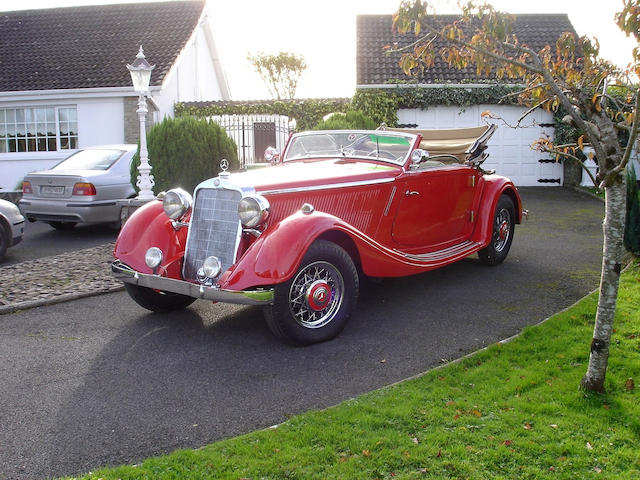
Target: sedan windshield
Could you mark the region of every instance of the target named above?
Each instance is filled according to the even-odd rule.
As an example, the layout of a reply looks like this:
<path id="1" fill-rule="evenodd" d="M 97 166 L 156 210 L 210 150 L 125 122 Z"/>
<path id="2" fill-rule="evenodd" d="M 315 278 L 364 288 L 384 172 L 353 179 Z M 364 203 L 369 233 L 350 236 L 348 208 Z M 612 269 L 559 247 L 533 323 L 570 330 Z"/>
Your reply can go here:
<path id="1" fill-rule="evenodd" d="M 397 164 L 402 164 L 406 160 L 415 139 L 415 135 L 383 131 L 359 132 L 349 131 L 318 131 L 298 134 L 293 137 L 285 153 L 284 161 L 321 157 L 336 157 L 363 158 L 387 161 Z"/>
<path id="2" fill-rule="evenodd" d="M 67 158 L 53 167 L 52 170 L 63 170 L 67 171 L 74 170 L 108 170 L 123 154 L 124 150 L 108 149 L 88 149 L 79 151 Z"/>

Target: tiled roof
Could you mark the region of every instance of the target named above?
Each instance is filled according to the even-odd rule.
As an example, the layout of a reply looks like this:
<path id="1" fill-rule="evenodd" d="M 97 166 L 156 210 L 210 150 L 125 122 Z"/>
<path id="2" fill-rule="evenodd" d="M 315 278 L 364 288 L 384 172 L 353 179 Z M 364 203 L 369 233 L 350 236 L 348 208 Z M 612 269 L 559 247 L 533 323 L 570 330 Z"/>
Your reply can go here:
<path id="1" fill-rule="evenodd" d="M 196 27 L 205 4 L 204 0 L 182 1 L 73 7 L 5 12 L 0 12 L 0 91 L 19 91 L 105 87 L 131 87 L 131 79 L 125 64 L 133 62 L 141 44 L 148 62 L 157 66 L 152 72 L 151 86 L 161 85 L 166 75 Z"/>
<path id="2" fill-rule="evenodd" d="M 278 103 L 286 103 L 291 102 L 288 100 L 270 100 L 245 100 L 227 101 L 223 100 L 219 101 L 200 101 L 182 102 L 182 105 L 188 108 L 225 107 L 236 107 L 243 106 L 248 107 L 271 106 Z M 315 102 L 333 102 L 337 104 L 344 104 L 349 103 L 352 99 L 339 97 L 337 98 L 323 98 L 295 99 L 290 101 L 297 104 L 303 104 L 308 101 Z"/>
<path id="3" fill-rule="evenodd" d="M 489 81 L 488 77 L 479 77 L 474 67 L 468 67 L 461 70 L 450 68 L 437 54 L 434 66 L 415 77 L 407 77 L 398 65 L 401 54 L 388 54 L 384 48 L 397 42 L 400 47 L 408 45 L 417 39 L 413 33 L 401 35 L 392 32 L 392 15 L 358 15 L 357 20 L 357 85 L 381 84 L 398 81 L 415 81 L 426 84 L 465 83 L 481 83 Z M 554 46 L 561 33 L 569 31 L 576 33 L 566 14 L 518 14 L 513 29 L 520 42 L 527 45 L 537 51 L 548 45 Z M 435 22 L 439 25 L 444 25 L 460 18 L 454 15 L 437 15 Z M 441 41 L 435 41 L 435 51 L 437 52 L 446 45 Z"/>

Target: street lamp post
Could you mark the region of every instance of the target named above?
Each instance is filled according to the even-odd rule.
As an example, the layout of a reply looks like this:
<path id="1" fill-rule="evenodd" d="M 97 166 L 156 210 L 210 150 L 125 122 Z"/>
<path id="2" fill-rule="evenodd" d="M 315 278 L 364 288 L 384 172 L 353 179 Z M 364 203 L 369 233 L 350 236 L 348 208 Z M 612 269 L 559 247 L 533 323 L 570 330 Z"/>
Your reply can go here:
<path id="1" fill-rule="evenodd" d="M 137 114 L 138 114 L 140 130 L 140 163 L 138 170 L 140 174 L 137 178 L 136 184 L 139 188 L 138 200 L 151 200 L 155 198 L 153 191 L 154 182 L 153 177 L 150 173 L 152 168 L 149 162 L 146 139 L 146 121 L 147 109 L 146 96 L 149 91 L 149 86 L 151 73 L 155 66 L 148 63 L 143 52 L 141 45 L 139 51 L 133 63 L 127 66 L 132 79 L 134 90 L 139 94 Z"/>

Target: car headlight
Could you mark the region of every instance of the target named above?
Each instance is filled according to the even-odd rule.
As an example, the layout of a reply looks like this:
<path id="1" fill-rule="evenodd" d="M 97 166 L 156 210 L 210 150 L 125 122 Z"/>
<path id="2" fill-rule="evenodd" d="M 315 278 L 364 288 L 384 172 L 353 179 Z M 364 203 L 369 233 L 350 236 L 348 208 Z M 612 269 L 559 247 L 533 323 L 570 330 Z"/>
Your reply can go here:
<path id="1" fill-rule="evenodd" d="M 163 209 L 168 217 L 174 220 L 181 218 L 184 214 L 188 212 L 192 204 L 192 198 L 190 194 L 182 189 L 178 188 L 169 190 L 164 196 L 163 203 Z"/>
<path id="2" fill-rule="evenodd" d="M 270 208 L 268 200 L 260 195 L 251 195 L 243 197 L 238 207 L 238 212 L 242 225 L 248 228 L 252 228 L 264 223 L 268 216 Z"/>
<path id="3" fill-rule="evenodd" d="M 145 257 L 145 262 L 150 269 L 156 269 L 161 263 L 163 259 L 163 255 L 161 249 L 157 247 L 152 247 L 147 250 Z"/>

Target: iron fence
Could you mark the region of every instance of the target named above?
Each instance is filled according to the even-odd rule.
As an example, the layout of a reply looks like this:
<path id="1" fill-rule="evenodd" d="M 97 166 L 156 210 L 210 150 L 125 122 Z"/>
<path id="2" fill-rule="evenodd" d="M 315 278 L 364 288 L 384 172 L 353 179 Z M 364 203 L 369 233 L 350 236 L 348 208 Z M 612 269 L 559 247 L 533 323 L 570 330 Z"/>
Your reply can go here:
<path id="1" fill-rule="evenodd" d="M 270 145 L 282 151 L 290 134 L 291 130 L 289 117 L 281 115 L 218 115 L 208 117 L 208 119 L 216 122 L 226 131 L 228 136 L 234 140 L 237 146 L 238 158 L 242 170 L 252 165 L 264 162 L 264 150 Z"/>

